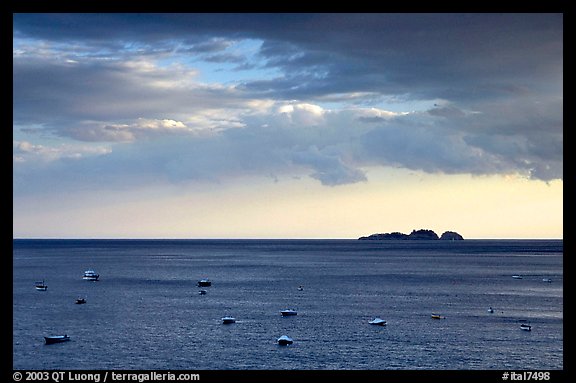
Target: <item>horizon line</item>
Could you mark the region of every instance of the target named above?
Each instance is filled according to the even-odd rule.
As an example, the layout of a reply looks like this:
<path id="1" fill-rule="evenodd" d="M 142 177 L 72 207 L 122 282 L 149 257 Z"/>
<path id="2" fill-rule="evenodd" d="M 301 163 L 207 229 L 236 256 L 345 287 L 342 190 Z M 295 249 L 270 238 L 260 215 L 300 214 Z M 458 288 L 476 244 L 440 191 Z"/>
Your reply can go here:
<path id="1" fill-rule="evenodd" d="M 307 238 L 303 237 L 301 238 L 285 238 L 251 237 L 13 237 L 12 240 L 359 240 L 359 237 L 341 238 L 331 238 L 319 237 Z M 563 238 L 482 238 L 472 237 L 470 238 L 464 238 L 463 241 L 470 240 L 563 240 Z M 403 241 L 408 241 L 404 240 L 384 239 L 386 240 L 364 240 L 370 242 Z M 427 241 L 425 240 L 407 240 L 410 241 Z M 435 240 L 427 240 L 430 241 L 439 241 L 440 239 Z"/>

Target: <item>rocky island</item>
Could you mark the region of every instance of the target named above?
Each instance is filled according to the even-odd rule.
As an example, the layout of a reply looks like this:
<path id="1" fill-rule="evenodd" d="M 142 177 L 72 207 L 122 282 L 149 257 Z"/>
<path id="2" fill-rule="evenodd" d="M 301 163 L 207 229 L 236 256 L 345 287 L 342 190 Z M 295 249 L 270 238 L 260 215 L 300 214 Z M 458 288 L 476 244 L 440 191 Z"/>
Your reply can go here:
<path id="1" fill-rule="evenodd" d="M 418 230 L 413 230 L 410 234 L 406 234 L 398 232 L 386 233 L 379 233 L 361 237 L 357 240 L 462 240 L 464 239 L 461 235 L 456 232 L 450 231 L 445 232 L 439 237 L 434 231 L 426 229 L 422 229 Z"/>

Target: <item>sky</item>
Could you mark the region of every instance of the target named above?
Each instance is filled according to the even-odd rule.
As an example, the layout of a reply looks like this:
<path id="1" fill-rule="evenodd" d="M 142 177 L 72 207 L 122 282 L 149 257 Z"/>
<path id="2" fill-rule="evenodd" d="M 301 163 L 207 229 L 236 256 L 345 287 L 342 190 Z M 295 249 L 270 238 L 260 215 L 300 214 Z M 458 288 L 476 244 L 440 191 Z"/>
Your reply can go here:
<path id="1" fill-rule="evenodd" d="M 563 15 L 555 13 L 430 13 L 293 13 L 255 14 L 161 13 L 15 13 L 13 17 L 13 238 L 353 238 L 374 233 L 428 229 L 436 232 L 455 231 L 468 239 L 501 238 L 563 238 Z"/>

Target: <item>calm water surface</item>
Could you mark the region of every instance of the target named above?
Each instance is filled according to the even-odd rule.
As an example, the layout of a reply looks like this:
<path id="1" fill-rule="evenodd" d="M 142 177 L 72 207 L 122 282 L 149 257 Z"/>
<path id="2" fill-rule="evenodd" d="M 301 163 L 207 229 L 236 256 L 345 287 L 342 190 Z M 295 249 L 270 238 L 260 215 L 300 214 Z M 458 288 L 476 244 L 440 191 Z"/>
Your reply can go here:
<path id="1" fill-rule="evenodd" d="M 477 240 L 453 241 L 262 240 L 14 240 L 13 249 L 13 369 L 264 370 L 286 369 L 311 370 L 408 370 L 563 369 L 563 241 L 499 241 Z M 72 341 L 45 346 L 43 336 L 67 333 Z M 196 282 L 205 277 L 213 282 L 206 295 L 199 295 Z M 86 269 L 95 269 L 101 276 L 97 283 L 81 279 Z M 293 346 L 277 346 L 276 339 L 285 333 L 294 339 Z M 386 327 L 368 325 L 369 320 L 379 316 L 387 321 Z M 44 292 L 36 291 L 33 282 L 44 279 L 49 289 Z M 279 310 L 296 308 L 298 316 L 282 317 Z M 228 314 L 238 319 L 235 324 L 223 325 L 220 319 Z M 522 322 L 532 324 L 532 332 L 519 330 Z M 74 304 L 78 296 L 87 297 L 84 305 Z M 431 320 L 431 313 L 440 313 L 445 319 Z"/>

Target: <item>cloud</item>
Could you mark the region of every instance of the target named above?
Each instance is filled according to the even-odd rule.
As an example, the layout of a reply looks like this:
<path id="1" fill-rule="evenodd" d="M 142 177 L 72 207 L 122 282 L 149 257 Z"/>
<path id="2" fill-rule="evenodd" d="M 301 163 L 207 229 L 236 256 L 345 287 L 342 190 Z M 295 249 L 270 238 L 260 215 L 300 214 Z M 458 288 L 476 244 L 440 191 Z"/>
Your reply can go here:
<path id="1" fill-rule="evenodd" d="M 15 196 L 23 196 L 37 193 L 39 189 L 43 192 L 69 190 L 75 190 L 89 188 L 93 185 L 98 186 L 103 177 L 98 177 L 98 169 L 112 153 L 112 148 L 100 144 L 92 145 L 73 143 L 63 143 L 56 145 L 47 145 L 37 144 L 27 141 L 13 140 L 13 191 Z M 113 180 L 116 185 L 118 180 Z"/>
<path id="2" fill-rule="evenodd" d="M 283 116 L 285 116 L 289 124 L 299 126 L 312 126 L 324 124 L 324 112 L 323 108 L 317 105 L 306 103 L 289 103 L 283 105 L 278 108 L 278 113 Z"/>
<path id="3" fill-rule="evenodd" d="M 236 92 L 233 87 L 216 84 L 204 84 L 195 80 L 196 71 L 176 65 L 164 67 L 157 62 L 148 60 L 135 60 L 124 62 L 89 59 L 73 64 L 50 57 L 44 59 L 19 57 L 14 59 L 14 123 L 19 126 L 38 124 L 55 135 L 85 141 L 129 141 L 155 133 L 171 133 L 177 128 L 190 131 L 205 129 L 219 129 L 242 126 L 237 115 L 254 108 L 255 100 L 248 99 Z M 178 121 L 181 126 L 151 125 L 150 121 L 171 121 Z"/>
<path id="4" fill-rule="evenodd" d="M 531 178 L 545 180 L 562 179 L 563 143 L 561 107 L 557 101 L 546 107 L 547 113 L 541 114 L 541 110 L 513 104 L 523 104 L 531 102 L 526 97 L 522 101 L 513 101 L 511 106 L 505 103 L 477 105 L 480 111 L 464 111 L 451 106 L 408 115 L 388 121 L 367 132 L 362 138 L 363 150 L 367 160 L 371 159 L 382 165 L 386 164 L 430 172 L 485 174 L 512 173 L 521 173 Z M 425 114 L 434 115 L 431 120 Z M 560 113 L 549 113 L 555 110 Z"/>
<path id="5" fill-rule="evenodd" d="M 14 59 L 14 120 L 19 123 L 47 122 L 68 119 L 97 120 L 147 117 L 169 113 L 176 114 L 185 106 L 190 112 L 215 105 L 217 99 L 223 101 L 234 99 L 230 95 L 224 99 L 221 94 L 232 91 L 224 86 L 212 86 L 199 83 L 193 80 L 197 72 L 175 65 L 164 67 L 150 61 L 142 60 L 123 62 L 87 59 L 77 64 L 71 64 L 50 58 L 40 59 L 19 57 Z M 29 114 L 29 110 L 35 110 L 34 114 Z"/>
<path id="6" fill-rule="evenodd" d="M 562 68 L 562 14 L 360 14 L 323 14 L 135 14 L 18 14 L 14 16 L 16 36 L 36 37 L 59 42 L 72 40 L 99 46 L 125 41 L 137 42 L 147 48 L 176 44 L 182 49 L 187 47 L 198 52 L 222 53 L 235 41 L 243 39 L 261 39 L 260 54 L 267 66 L 280 69 L 283 75 L 273 80 L 246 82 L 246 89 L 277 93 L 276 97 L 300 99 L 323 96 L 330 93 L 375 92 L 382 94 L 406 94 L 420 98 L 441 97 L 449 100 L 493 96 L 491 89 L 481 89 L 485 83 L 515 84 L 527 76 L 547 77 Z M 477 92 L 468 91 L 475 87 Z"/>
<path id="7" fill-rule="evenodd" d="M 108 154 L 111 152 L 110 148 L 101 146 L 71 145 L 61 145 L 57 147 L 49 147 L 42 145 L 33 144 L 27 141 L 15 141 L 13 143 L 13 153 L 14 161 L 18 163 L 33 161 L 50 162 L 64 158 L 73 159 L 79 159 L 86 156 L 103 155 Z"/>
<path id="8" fill-rule="evenodd" d="M 293 161 L 298 164 L 303 164 L 312 169 L 311 177 L 320 181 L 323 185 L 334 186 L 345 184 L 355 183 L 368 180 L 363 171 L 350 165 L 344 156 L 346 154 L 336 148 L 328 148 L 322 151 L 316 146 L 312 146 L 303 151 L 296 151 L 292 156 Z"/>
<path id="9" fill-rule="evenodd" d="M 526 136 L 509 132 L 484 134 L 475 130 L 487 116 L 480 113 L 459 113 L 436 116 L 430 121 L 428 112 L 407 114 L 368 109 L 327 110 L 311 104 L 282 103 L 264 104 L 261 112 L 242 116 L 243 126 L 200 134 L 194 133 L 183 123 L 170 120 L 143 120 L 110 130 L 116 134 L 125 133 L 127 139 L 111 138 L 98 129 L 93 134 L 104 134 L 98 141 L 125 141 L 121 146 L 116 145 L 102 156 L 85 158 L 81 161 L 67 162 L 63 157 L 56 167 L 42 168 L 45 173 L 55 172 L 60 175 L 54 178 L 62 182 L 62 173 L 73 184 L 77 179 L 73 175 L 82 170 L 85 177 L 109 180 L 103 185 L 150 180 L 157 182 L 186 183 L 192 181 L 219 182 L 224 179 L 259 174 L 272 175 L 277 178 L 308 175 L 326 186 L 332 186 L 367 181 L 364 169 L 369 166 L 384 166 L 399 167 L 432 173 L 475 174 L 521 173 L 536 179 L 550 180 L 562 177 L 562 136 L 545 141 L 538 134 Z M 363 119 L 376 115 L 379 119 L 368 123 Z"/>
<path id="10" fill-rule="evenodd" d="M 167 119 L 159 120 L 138 118 L 135 122 L 127 124 L 105 124 L 94 122 L 85 122 L 61 131 L 60 134 L 82 141 L 87 141 L 104 142 L 108 141 L 113 142 L 128 142 L 143 138 L 153 138 L 160 135 L 179 133 L 193 133 L 195 130 L 188 128 L 183 122 Z"/>
<path id="11" fill-rule="evenodd" d="M 158 182 L 218 181 L 227 177 L 262 174 L 280 179 L 284 176 L 307 175 L 328 186 L 367 181 L 366 166 L 392 166 L 431 172 L 484 174 L 517 173 L 543 180 L 562 178 L 563 147 L 563 19 L 561 14 L 285 14 L 15 14 L 14 21 L 13 80 L 13 110 L 15 131 L 22 137 L 14 147 L 15 175 L 21 182 L 74 185 L 79 179 L 86 185 Z M 238 70 L 247 70 L 240 80 L 202 82 L 202 65 L 215 65 L 218 70 L 234 64 L 227 74 L 234 79 Z M 41 164 L 44 176 L 30 167 L 32 157 Z M 415 110 L 408 108 L 411 101 L 431 105 Z M 68 146 L 53 145 L 54 139 L 62 139 Z"/>

